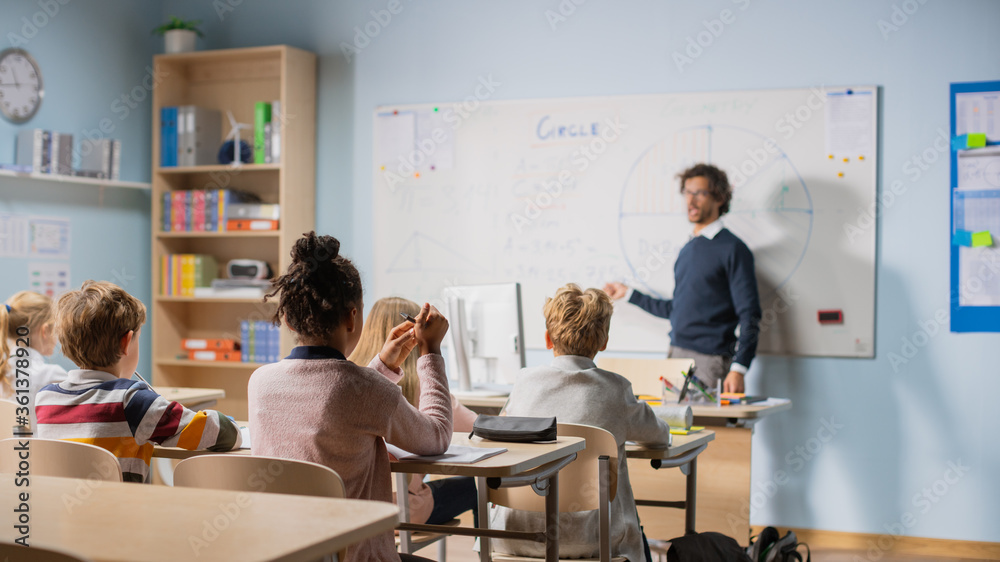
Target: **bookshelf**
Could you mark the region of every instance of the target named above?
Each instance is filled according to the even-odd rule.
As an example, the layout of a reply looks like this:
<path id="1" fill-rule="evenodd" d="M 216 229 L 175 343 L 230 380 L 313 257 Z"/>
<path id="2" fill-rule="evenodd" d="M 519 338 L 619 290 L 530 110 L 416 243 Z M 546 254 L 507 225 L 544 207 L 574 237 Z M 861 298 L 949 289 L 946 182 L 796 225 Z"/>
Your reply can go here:
<path id="1" fill-rule="evenodd" d="M 289 266 L 291 245 L 301 234 L 315 228 L 315 133 L 316 55 L 284 45 L 154 56 L 154 75 L 165 77 L 153 89 L 152 163 L 152 214 L 153 220 L 152 259 L 153 299 L 151 312 L 153 381 L 155 385 L 218 388 L 225 389 L 226 397 L 219 401 L 218 409 L 239 419 L 247 419 L 247 381 L 260 363 L 194 361 L 180 358 L 182 338 L 240 338 L 240 320 L 269 320 L 275 305 L 248 298 L 207 298 L 163 296 L 160 287 L 162 255 L 185 253 L 211 254 L 222 269 L 230 259 L 243 258 L 267 261 L 276 275 Z M 281 162 L 268 164 L 214 165 L 160 168 L 160 108 L 169 106 L 192 105 L 218 110 L 223 114 L 222 139 L 230 131 L 226 111 L 230 110 L 239 123 L 254 123 L 254 102 L 280 100 L 285 118 L 282 128 Z M 164 192 L 194 189 L 241 189 L 258 195 L 264 203 L 278 203 L 282 211 L 278 231 L 182 232 L 162 230 Z M 281 355 L 286 355 L 294 344 L 290 333 L 284 327 L 281 334 Z M 244 140 L 252 141 L 252 136 L 243 135 Z"/>

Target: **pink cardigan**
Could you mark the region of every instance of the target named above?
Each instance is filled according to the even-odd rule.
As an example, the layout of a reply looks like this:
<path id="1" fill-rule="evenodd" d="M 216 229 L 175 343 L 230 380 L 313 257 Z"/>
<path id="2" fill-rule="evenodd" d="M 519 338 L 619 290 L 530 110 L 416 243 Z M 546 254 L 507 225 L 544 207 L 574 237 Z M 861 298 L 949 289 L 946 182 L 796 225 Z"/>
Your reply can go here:
<path id="1" fill-rule="evenodd" d="M 409 476 L 408 497 L 411 523 L 426 523 L 433 511 L 434 505 L 434 500 L 431 489 L 424 481 L 424 474 L 413 474 Z M 455 396 L 451 395 L 453 414 L 453 428 L 455 433 L 467 433 L 472 431 L 473 424 L 478 415 L 461 404 Z M 397 498 L 394 492 L 392 501 L 396 502 Z"/>
<path id="2" fill-rule="evenodd" d="M 418 359 L 417 370 L 421 383 L 420 410 L 413 408 L 388 378 L 392 373 L 376 355 L 368 368 L 356 366 L 332 348 L 299 346 L 285 360 L 256 369 L 249 382 L 248 399 L 252 454 L 310 461 L 330 467 L 342 477 L 348 498 L 392 501 L 389 459 L 384 443 L 386 439 L 409 451 L 420 454 L 441 454 L 448 448 L 452 434 L 452 410 L 443 358 L 439 355 L 426 355 Z M 398 560 L 391 531 L 356 544 L 348 549 L 347 561 Z"/>

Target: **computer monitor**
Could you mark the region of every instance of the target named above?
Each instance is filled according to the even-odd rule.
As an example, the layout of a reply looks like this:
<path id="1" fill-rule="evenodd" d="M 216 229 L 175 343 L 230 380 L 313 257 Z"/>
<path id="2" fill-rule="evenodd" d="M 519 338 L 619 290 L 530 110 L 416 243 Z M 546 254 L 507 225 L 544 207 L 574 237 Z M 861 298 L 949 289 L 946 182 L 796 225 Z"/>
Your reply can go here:
<path id="1" fill-rule="evenodd" d="M 445 288 L 442 295 L 446 308 L 445 314 L 451 325 L 445 341 L 451 366 L 458 375 L 459 386 L 456 393 L 475 394 L 502 394 L 503 389 L 514 383 L 519 372 L 525 365 L 524 336 L 520 286 L 518 282 L 486 285 L 454 286 Z"/>

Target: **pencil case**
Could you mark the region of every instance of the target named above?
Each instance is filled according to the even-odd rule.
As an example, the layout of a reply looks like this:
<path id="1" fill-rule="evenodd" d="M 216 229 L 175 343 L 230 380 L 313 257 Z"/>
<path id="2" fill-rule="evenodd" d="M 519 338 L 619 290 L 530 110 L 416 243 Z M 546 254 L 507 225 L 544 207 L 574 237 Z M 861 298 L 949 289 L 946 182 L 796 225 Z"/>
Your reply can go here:
<path id="1" fill-rule="evenodd" d="M 524 417 L 479 415 L 474 423 L 470 437 L 475 436 L 495 441 L 518 442 L 522 443 L 552 441 L 557 439 L 557 423 L 555 417 Z"/>

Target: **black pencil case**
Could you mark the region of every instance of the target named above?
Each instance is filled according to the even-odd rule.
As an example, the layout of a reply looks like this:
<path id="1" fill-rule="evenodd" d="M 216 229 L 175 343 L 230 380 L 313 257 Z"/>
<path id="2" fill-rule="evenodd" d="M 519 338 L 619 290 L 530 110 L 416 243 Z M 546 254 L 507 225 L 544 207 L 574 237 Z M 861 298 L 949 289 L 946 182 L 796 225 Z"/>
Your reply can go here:
<path id="1" fill-rule="evenodd" d="M 524 417 L 479 415 L 475 421 L 470 437 L 474 435 L 482 438 L 496 441 L 517 442 L 537 442 L 554 441 L 557 437 L 557 423 L 555 417 Z"/>

